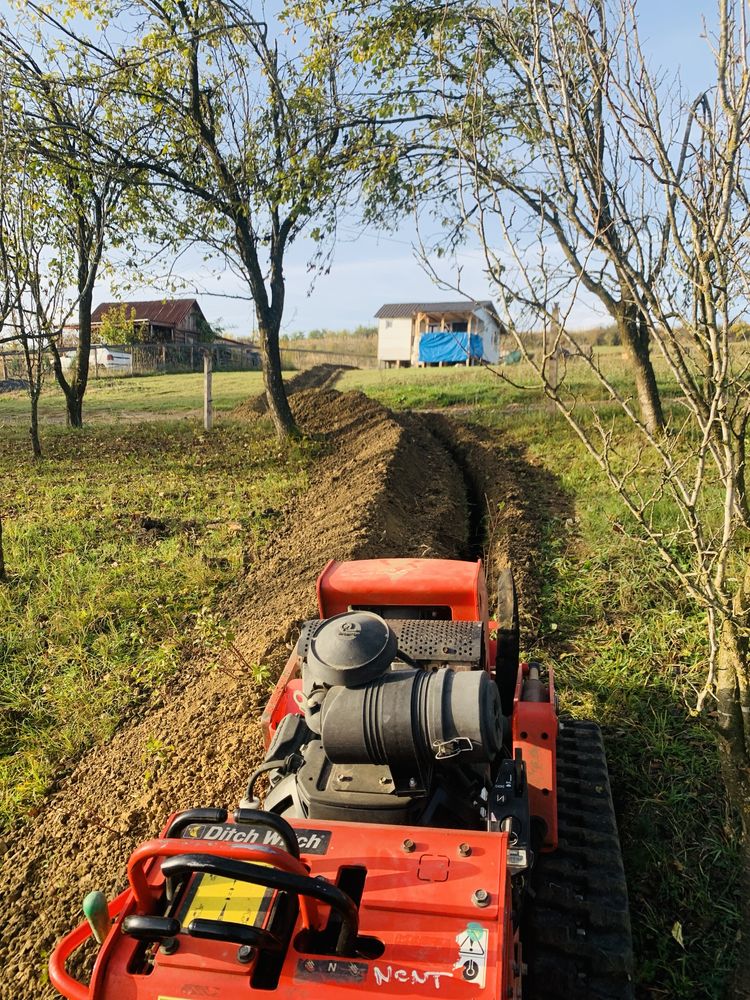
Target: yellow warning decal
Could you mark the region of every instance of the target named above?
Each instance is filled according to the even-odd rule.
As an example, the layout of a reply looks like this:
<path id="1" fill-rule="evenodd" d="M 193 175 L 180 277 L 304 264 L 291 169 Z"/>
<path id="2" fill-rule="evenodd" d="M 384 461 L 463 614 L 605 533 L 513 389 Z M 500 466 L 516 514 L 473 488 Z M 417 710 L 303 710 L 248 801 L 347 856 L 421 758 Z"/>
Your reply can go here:
<path id="1" fill-rule="evenodd" d="M 253 884 L 213 875 L 205 874 L 196 877 L 190 890 L 183 911 L 180 915 L 180 922 L 186 927 L 192 919 L 203 919 L 234 922 L 259 927 L 263 925 L 274 890 Z M 159 1000 L 169 1000 L 169 998 L 159 998 Z"/>

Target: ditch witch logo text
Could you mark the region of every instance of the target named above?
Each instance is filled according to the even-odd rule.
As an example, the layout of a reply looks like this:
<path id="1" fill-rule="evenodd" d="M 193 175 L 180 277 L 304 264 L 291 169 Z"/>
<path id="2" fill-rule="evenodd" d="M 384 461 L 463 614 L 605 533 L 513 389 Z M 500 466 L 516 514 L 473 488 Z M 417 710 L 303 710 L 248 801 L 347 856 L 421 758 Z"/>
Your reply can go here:
<path id="1" fill-rule="evenodd" d="M 262 826 L 220 823 L 222 824 L 193 824 L 185 828 L 183 836 L 187 838 L 227 843 L 284 847 L 283 840 L 275 831 Z M 330 845 L 331 830 L 296 829 L 295 832 L 301 853 L 325 855 Z"/>

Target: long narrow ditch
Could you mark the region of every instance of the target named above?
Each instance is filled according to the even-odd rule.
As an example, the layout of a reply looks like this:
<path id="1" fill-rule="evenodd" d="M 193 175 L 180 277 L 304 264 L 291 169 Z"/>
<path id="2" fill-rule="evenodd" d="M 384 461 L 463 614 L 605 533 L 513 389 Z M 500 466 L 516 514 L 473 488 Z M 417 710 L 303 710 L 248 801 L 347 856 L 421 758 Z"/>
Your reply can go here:
<path id="1" fill-rule="evenodd" d="M 447 451 L 462 481 L 466 497 L 467 519 L 467 536 L 466 543 L 462 551 L 455 554 L 459 558 L 470 560 L 484 559 L 487 563 L 487 502 L 475 471 L 470 465 L 467 454 L 458 441 L 455 424 L 450 421 L 438 421 L 420 414 L 408 414 L 405 419 L 417 422 L 436 438 Z"/>
<path id="2" fill-rule="evenodd" d="M 98 887 L 111 898 L 123 888 L 127 860 L 136 843 L 156 835 L 172 810 L 202 805 L 235 805 L 249 772 L 263 754 L 259 716 L 268 693 L 268 680 L 258 680 L 266 669 L 274 678 L 289 655 L 301 621 L 315 614 L 315 579 L 327 560 L 390 556 L 485 557 L 491 581 L 496 571 L 512 561 L 516 567 L 522 613 L 531 624 L 538 618 L 538 569 L 544 518 L 558 516 L 566 502 L 552 477 L 486 430 L 430 415 L 395 415 L 363 394 L 322 389 L 301 391 L 291 398 L 296 417 L 307 433 L 321 438 L 323 453 L 311 475 L 310 487 L 287 507 L 278 531 L 224 600 L 221 610 L 233 633 L 232 643 L 185 664 L 180 674 L 137 721 L 124 724 L 109 743 L 86 754 L 48 796 L 37 816 L 7 836 L 0 878 L 5 920 L 0 928 L 1 997 L 14 1000 L 55 996 L 45 981 L 46 957 L 56 938 L 79 921 L 81 898 Z"/>

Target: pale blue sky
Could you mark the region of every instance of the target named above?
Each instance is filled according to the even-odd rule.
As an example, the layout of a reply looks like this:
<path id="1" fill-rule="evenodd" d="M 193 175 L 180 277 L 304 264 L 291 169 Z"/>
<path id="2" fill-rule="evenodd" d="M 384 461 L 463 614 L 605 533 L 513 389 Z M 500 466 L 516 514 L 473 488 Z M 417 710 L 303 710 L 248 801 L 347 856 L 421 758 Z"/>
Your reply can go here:
<path id="1" fill-rule="evenodd" d="M 362 231 L 355 217 L 342 221 L 330 275 L 319 278 L 309 294 L 310 277 L 306 265 L 308 249 L 302 240 L 290 250 L 286 263 L 287 295 L 283 325 L 286 332 L 324 327 L 335 329 L 373 323 L 373 314 L 384 301 L 415 301 L 456 297 L 437 288 L 420 266 L 411 247 L 414 226 L 405 222 L 397 234 Z M 642 43 L 656 65 L 668 70 L 679 67 L 686 90 L 691 94 L 710 82 L 710 57 L 705 39 L 701 39 L 704 12 L 710 24 L 716 15 L 712 0 L 639 0 L 639 20 Z M 227 273 L 220 277 L 212 273 L 196 252 L 183 257 L 175 271 L 194 282 L 200 303 L 209 321 L 221 319 L 229 334 L 244 335 L 251 331 L 252 305 L 248 302 L 199 294 L 205 292 L 247 295 L 240 281 Z M 491 295 L 479 251 L 470 247 L 458 259 L 462 270 L 462 286 L 467 293 L 481 299 Z M 582 305 L 571 316 L 581 326 L 597 322 L 597 316 Z M 131 297 L 157 298 L 156 289 L 143 287 L 130 293 Z M 101 284 L 95 296 L 95 303 L 110 297 L 108 288 Z M 440 267 L 447 280 L 455 279 L 455 271 L 444 261 Z"/>

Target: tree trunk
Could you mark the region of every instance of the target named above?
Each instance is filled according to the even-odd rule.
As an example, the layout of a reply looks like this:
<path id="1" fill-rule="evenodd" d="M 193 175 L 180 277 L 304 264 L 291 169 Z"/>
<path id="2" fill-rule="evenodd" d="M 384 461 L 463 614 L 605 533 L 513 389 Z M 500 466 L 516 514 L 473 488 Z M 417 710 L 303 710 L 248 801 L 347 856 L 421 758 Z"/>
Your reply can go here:
<path id="1" fill-rule="evenodd" d="M 735 621 L 728 619 L 721 624 L 716 682 L 721 750 L 722 774 L 730 803 L 741 822 L 742 891 L 740 896 L 744 927 L 750 926 L 750 749 L 743 717 L 743 704 L 746 700 L 747 678 L 748 673 L 747 644 Z M 733 987 L 731 995 L 739 1000 L 750 997 L 750 949 L 743 945 L 738 950 Z M 742 595 L 738 592 L 734 605 L 745 604 Z M 748 582 L 747 573 L 743 588 Z"/>
<path id="2" fill-rule="evenodd" d="M 746 655 L 745 645 L 734 622 L 728 618 L 721 625 L 716 676 L 716 691 L 719 719 L 719 731 L 729 746 L 734 748 L 733 753 L 739 763 L 746 754 L 745 737 L 738 680 L 740 673 L 744 671 Z"/>
<path id="3" fill-rule="evenodd" d="M 245 265 L 258 323 L 258 334 L 267 404 L 279 440 L 300 436 L 287 397 L 282 378 L 279 342 L 279 333 L 283 312 L 285 289 L 283 274 L 283 262 L 284 242 L 277 239 L 271 247 L 271 286 L 272 296 L 270 300 L 257 256 L 256 242 L 243 214 L 235 218 L 237 247 Z"/>
<path id="4" fill-rule="evenodd" d="M 79 344 L 78 349 L 78 361 L 73 380 L 70 386 L 70 392 L 66 394 L 66 400 L 69 424 L 77 429 L 83 426 L 83 401 L 87 386 L 89 373 L 89 363 L 91 343 L 91 321 L 93 289 L 90 288 L 81 295 L 78 306 Z"/>
<path id="5" fill-rule="evenodd" d="M 39 437 L 38 422 L 38 397 L 32 395 L 31 400 L 31 417 L 30 434 L 32 445 L 33 454 L 36 459 L 41 458 L 42 454 L 41 446 Z"/>
<path id="6" fill-rule="evenodd" d="M 642 418 L 648 430 L 652 433 L 657 433 L 664 429 L 664 418 L 653 366 L 650 357 L 650 339 L 648 327 L 641 312 L 631 303 L 623 303 L 616 319 L 619 332 L 631 355 L 637 395 Z"/>
<path id="7" fill-rule="evenodd" d="M 86 250 L 80 251 L 79 274 L 78 330 L 79 338 L 77 356 L 70 383 L 68 383 L 58 359 L 55 355 L 53 367 L 56 379 L 65 396 L 66 404 L 66 426 L 77 428 L 83 427 L 83 402 L 88 382 L 92 328 L 91 324 L 93 293 L 93 282 L 89 283 L 88 269 L 90 264 Z"/>
<path id="8" fill-rule="evenodd" d="M 300 436 L 287 398 L 282 378 L 278 326 L 274 329 L 272 322 L 258 314 L 258 328 L 263 368 L 263 375 L 268 407 L 277 436 L 281 439 Z"/>

